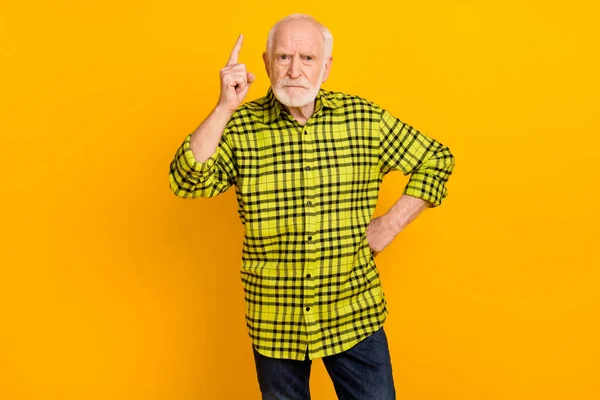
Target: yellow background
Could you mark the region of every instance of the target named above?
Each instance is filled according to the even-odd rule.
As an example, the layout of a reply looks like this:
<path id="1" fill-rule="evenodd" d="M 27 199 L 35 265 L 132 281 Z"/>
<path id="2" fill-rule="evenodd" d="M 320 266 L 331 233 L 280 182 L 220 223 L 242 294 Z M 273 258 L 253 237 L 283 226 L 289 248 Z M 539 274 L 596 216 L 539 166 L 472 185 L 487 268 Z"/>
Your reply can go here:
<path id="1" fill-rule="evenodd" d="M 0 8 L 1 150 L 0 400 L 109 399 L 260 399 L 250 341 L 246 331 L 242 288 L 238 270 L 243 230 L 237 215 L 233 189 L 215 199 L 187 201 L 173 196 L 168 187 L 168 166 L 183 138 L 207 116 L 219 97 L 219 74 L 239 33 L 246 36 L 240 59 L 258 77 L 247 99 L 263 96 L 269 84 L 261 60 L 268 30 L 276 20 L 292 12 L 308 12 L 328 25 L 334 36 L 334 60 L 331 78 L 323 87 L 361 95 L 391 110 L 395 115 L 450 147 L 457 161 L 443 206 L 423 213 L 376 259 L 391 311 L 386 325 L 399 400 L 600 399 L 599 223 L 598 6 L 592 1 L 514 1 L 343 2 L 305 1 L 297 6 L 261 1 L 104 1 L 2 2 Z M 398 197 L 408 178 L 394 172 L 384 179 L 376 215 L 382 215 Z M 335 392 L 321 360 L 314 361 L 311 386 L 314 399 L 335 399 Z"/>

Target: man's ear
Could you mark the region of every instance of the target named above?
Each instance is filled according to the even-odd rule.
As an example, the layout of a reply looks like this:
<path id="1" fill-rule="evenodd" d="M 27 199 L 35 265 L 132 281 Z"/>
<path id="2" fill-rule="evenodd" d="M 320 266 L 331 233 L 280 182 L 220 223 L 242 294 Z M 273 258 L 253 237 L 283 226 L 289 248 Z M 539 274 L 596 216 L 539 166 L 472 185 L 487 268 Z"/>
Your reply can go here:
<path id="1" fill-rule="evenodd" d="M 267 52 L 263 52 L 263 54 L 262 55 L 265 67 L 268 76 L 270 79 L 270 72 L 269 65 L 269 61 Z"/>
<path id="2" fill-rule="evenodd" d="M 330 74 L 333 61 L 333 57 L 331 55 L 326 62 L 325 67 L 324 66 L 325 70 L 322 82 L 325 82 Z"/>

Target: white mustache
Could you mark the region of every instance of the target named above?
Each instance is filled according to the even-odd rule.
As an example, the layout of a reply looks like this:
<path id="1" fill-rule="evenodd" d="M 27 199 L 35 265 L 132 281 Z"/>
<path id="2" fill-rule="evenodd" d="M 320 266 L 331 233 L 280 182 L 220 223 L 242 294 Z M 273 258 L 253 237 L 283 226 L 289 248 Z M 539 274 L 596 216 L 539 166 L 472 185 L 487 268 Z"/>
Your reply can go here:
<path id="1" fill-rule="evenodd" d="M 279 87 L 290 86 L 300 86 L 307 89 L 309 88 L 308 82 L 304 79 L 296 80 L 291 80 L 287 78 L 285 78 L 280 81 L 278 85 Z"/>

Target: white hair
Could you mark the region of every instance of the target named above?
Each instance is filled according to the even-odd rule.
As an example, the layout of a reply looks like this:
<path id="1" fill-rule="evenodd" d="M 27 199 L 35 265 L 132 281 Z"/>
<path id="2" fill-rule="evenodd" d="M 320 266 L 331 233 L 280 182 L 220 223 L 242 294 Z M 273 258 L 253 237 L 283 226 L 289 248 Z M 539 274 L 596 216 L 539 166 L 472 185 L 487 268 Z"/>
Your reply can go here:
<path id="1" fill-rule="evenodd" d="M 331 56 L 332 52 L 333 42 L 333 38 L 331 33 L 328 28 L 315 19 L 311 16 L 307 14 L 292 14 L 283 18 L 275 23 L 269 32 L 267 40 L 267 44 L 266 49 L 267 54 L 271 54 L 275 34 L 280 25 L 286 22 L 294 20 L 305 20 L 313 22 L 320 26 L 320 30 L 323 38 L 324 48 L 324 62 Z"/>

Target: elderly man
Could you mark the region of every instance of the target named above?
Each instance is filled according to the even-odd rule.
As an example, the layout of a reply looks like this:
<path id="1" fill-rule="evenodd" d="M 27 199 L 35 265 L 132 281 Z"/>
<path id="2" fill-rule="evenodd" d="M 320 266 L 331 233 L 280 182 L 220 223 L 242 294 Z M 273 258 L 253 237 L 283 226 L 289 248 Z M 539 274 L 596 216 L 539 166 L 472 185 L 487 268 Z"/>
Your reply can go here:
<path id="1" fill-rule="evenodd" d="M 447 195 L 445 184 L 452 172 L 454 159 L 448 148 L 397 119 L 388 111 L 358 96 L 320 89 L 329 75 L 332 64 L 332 37 L 327 28 L 309 16 L 296 14 L 278 21 L 269 33 L 263 60 L 271 85 L 264 97 L 241 105 L 255 77 L 238 60 L 243 38 L 239 37 L 226 65 L 220 72 L 221 91 L 217 106 L 201 125 L 184 139 L 170 166 L 170 187 L 176 195 L 185 198 L 213 197 L 235 186 L 240 219 L 245 228 L 241 266 L 241 276 L 245 293 L 247 329 L 252 342 L 259 386 L 264 399 L 310 399 L 309 378 L 312 359 L 322 358 L 340 399 L 387 400 L 396 398 L 389 349 L 383 327 L 388 311 L 374 259 L 424 209 L 438 206 Z M 372 219 L 382 178 L 393 169 L 411 175 L 402 195 L 385 215 Z"/>

